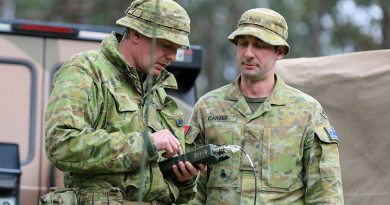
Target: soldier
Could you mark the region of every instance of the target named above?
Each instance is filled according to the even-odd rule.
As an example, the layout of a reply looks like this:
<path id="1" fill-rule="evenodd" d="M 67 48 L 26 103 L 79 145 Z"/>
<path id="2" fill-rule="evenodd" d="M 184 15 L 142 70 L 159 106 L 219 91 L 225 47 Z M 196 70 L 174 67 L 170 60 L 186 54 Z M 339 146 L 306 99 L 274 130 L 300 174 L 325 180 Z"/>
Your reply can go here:
<path id="1" fill-rule="evenodd" d="M 190 129 L 186 135 L 187 149 L 202 146 L 206 144 L 229 145 L 239 145 L 252 161 L 240 152 L 231 152 L 231 158 L 215 165 L 209 166 L 207 172 L 201 172 L 198 182 L 198 191 L 194 200 L 188 204 L 220 204 L 229 205 L 246 204 L 343 204 L 343 194 L 339 161 L 338 138 L 319 102 L 310 96 L 285 84 L 281 78 L 275 74 L 275 67 L 276 61 L 281 59 L 289 52 L 290 48 L 287 42 L 288 28 L 285 19 L 278 13 L 272 10 L 263 8 L 256 8 L 244 12 L 239 21 L 237 28 L 228 38 L 236 47 L 236 60 L 241 73 L 237 79 L 230 84 L 210 92 L 200 98 L 196 104 L 189 123 Z"/>
<path id="2" fill-rule="evenodd" d="M 138 204 L 137 199 L 140 195 L 144 204 L 166 204 L 188 202 L 195 194 L 195 181 L 198 171 L 191 163 L 187 162 L 172 166 L 176 175 L 172 178 L 163 178 L 157 162 L 162 159 L 181 154 L 184 150 L 183 113 L 166 93 L 164 88 L 177 88 L 177 83 L 173 75 L 164 69 L 170 62 L 175 60 L 177 48 L 189 46 L 190 19 L 185 10 L 173 0 L 135 0 L 126 11 L 126 15 L 118 20 L 117 24 L 126 27 L 123 35 L 114 32 L 103 40 L 100 50 L 83 52 L 74 56 L 63 64 L 56 77 L 45 115 L 46 127 L 46 150 L 49 160 L 64 173 L 64 183 L 66 188 L 76 188 L 72 196 L 76 197 L 79 204 Z M 147 83 L 146 79 L 151 62 L 153 69 L 153 82 L 151 88 L 147 90 Z M 156 38 L 155 52 L 151 55 L 153 38 Z M 144 125 L 144 117 L 148 112 L 148 124 Z M 142 135 L 145 128 L 150 135 Z"/>

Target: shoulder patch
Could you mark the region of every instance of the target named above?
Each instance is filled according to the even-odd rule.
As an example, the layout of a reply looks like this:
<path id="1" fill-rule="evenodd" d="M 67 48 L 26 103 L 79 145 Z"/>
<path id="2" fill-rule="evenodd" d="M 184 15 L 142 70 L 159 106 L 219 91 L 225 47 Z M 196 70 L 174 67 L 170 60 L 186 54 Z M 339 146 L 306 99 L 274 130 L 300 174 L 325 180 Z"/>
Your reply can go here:
<path id="1" fill-rule="evenodd" d="M 332 141 L 338 141 L 338 139 L 336 131 L 333 127 L 329 126 L 326 126 L 325 129 L 327 133 Z"/>

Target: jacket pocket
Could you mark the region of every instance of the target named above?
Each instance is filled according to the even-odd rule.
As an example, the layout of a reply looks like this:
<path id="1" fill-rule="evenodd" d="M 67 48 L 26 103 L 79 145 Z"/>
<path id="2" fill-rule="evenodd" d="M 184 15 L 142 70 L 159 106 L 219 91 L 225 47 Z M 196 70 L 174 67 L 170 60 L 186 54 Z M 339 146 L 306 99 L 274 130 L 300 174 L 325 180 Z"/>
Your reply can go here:
<path id="1" fill-rule="evenodd" d="M 213 167 L 208 180 L 207 185 L 207 200 L 208 204 L 215 204 L 222 203 L 225 205 L 241 204 L 239 202 L 239 165 L 235 166 L 231 163 L 225 164 L 231 159 L 229 159 Z"/>
<path id="2" fill-rule="evenodd" d="M 115 88 L 109 88 L 108 93 L 109 91 L 109 96 L 106 97 L 109 99 L 106 106 L 109 111 L 107 112 L 106 119 L 107 122 L 105 128 L 109 132 L 115 132 L 120 131 L 123 133 L 128 133 L 135 132 L 139 131 L 143 129 L 143 121 L 141 115 L 140 108 L 131 98 L 124 90 L 119 87 Z"/>
<path id="3" fill-rule="evenodd" d="M 138 110 L 138 105 L 130 99 L 130 98 L 127 93 L 118 88 L 114 90 L 113 88 L 108 88 L 115 101 L 115 104 L 119 112 L 125 112 L 134 111 Z"/>
<path id="4" fill-rule="evenodd" d="M 50 192 L 42 196 L 39 201 L 39 205 L 78 205 L 78 202 L 76 194 L 77 189 L 69 188 L 64 188 L 50 187 Z"/>
<path id="5" fill-rule="evenodd" d="M 262 163 L 261 164 L 261 189 L 268 191 L 289 192 L 303 187 L 302 176 L 302 171 L 303 167 L 302 162 L 303 153 L 302 151 L 303 128 L 296 126 L 279 126 L 275 127 L 268 127 L 264 128 L 261 156 Z"/>
<path id="6" fill-rule="evenodd" d="M 240 204 L 240 174 L 241 152 L 229 152 L 230 158 L 215 165 L 209 165 L 208 170 L 210 170 L 209 174 L 209 178 L 207 182 L 207 204 L 218 204 L 231 205 Z M 231 116 L 214 115 L 212 116 L 207 116 L 205 120 L 205 128 L 206 144 L 225 145 L 240 145 L 240 140 L 242 127 L 237 125 L 239 123 L 236 118 Z"/>
<path id="7" fill-rule="evenodd" d="M 206 144 L 225 145 L 239 145 L 240 141 L 241 130 L 240 126 L 237 125 L 237 122 L 228 122 L 216 121 L 212 121 L 210 122 L 205 122 L 205 128 Z"/>
<path id="8" fill-rule="evenodd" d="M 106 204 L 115 205 L 122 205 L 123 203 L 123 195 L 122 191 L 118 188 L 112 187 L 109 189 L 99 189 L 91 190 L 83 189 L 85 190 L 80 190 L 77 195 L 78 197 L 78 201 L 79 205 L 108 205 Z"/>
<path id="9" fill-rule="evenodd" d="M 184 132 L 183 127 L 184 125 L 183 114 L 182 110 L 179 109 L 176 103 L 171 97 L 167 96 L 166 96 L 164 104 L 159 108 L 157 108 L 158 113 L 163 124 L 173 132 L 174 132 L 175 136 L 177 136 L 180 141 L 181 145 L 184 146 Z"/>

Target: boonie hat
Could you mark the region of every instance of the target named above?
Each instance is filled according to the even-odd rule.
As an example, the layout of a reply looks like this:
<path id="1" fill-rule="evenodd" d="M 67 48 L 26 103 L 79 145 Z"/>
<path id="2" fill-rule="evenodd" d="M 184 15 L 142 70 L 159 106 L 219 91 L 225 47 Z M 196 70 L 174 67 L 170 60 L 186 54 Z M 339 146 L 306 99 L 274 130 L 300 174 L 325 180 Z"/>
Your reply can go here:
<path id="1" fill-rule="evenodd" d="M 182 46 L 189 47 L 189 40 L 188 36 L 190 31 L 190 19 L 186 11 L 177 3 L 171 0 L 135 0 L 126 11 L 125 16 L 117 20 L 116 24 L 133 29 L 141 34 L 150 38 L 158 38 L 167 40 Z M 156 34 L 153 33 L 154 25 L 156 26 Z M 158 1 L 158 9 L 156 12 L 156 6 L 157 2 Z"/>
<path id="2" fill-rule="evenodd" d="M 289 52 L 290 48 L 287 42 L 288 34 L 288 27 L 286 22 L 283 16 L 276 12 L 270 9 L 264 8 L 258 8 L 254 9 L 251 9 L 243 13 L 238 23 L 237 28 L 234 32 L 229 35 L 228 38 L 232 43 L 237 44 L 236 36 L 247 35 L 253 36 L 271 45 L 276 46 L 285 46 L 286 50 L 285 55 Z"/>

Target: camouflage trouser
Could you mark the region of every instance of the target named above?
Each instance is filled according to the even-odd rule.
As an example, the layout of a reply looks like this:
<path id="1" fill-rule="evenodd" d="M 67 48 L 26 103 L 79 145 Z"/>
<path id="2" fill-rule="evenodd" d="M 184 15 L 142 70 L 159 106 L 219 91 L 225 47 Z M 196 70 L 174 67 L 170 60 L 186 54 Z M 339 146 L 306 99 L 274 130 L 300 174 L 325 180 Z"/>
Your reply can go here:
<path id="1" fill-rule="evenodd" d="M 158 205 L 159 203 L 154 201 L 152 202 L 143 202 L 139 203 L 136 201 L 128 201 L 124 199 L 122 191 L 118 188 L 112 188 L 107 190 L 101 189 L 88 189 L 62 188 L 57 188 L 53 187 L 55 188 L 51 188 L 49 193 L 41 197 L 40 200 L 39 205 L 109 205 L 136 205 L 140 204 L 145 205 Z"/>

